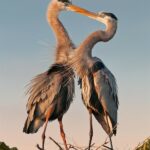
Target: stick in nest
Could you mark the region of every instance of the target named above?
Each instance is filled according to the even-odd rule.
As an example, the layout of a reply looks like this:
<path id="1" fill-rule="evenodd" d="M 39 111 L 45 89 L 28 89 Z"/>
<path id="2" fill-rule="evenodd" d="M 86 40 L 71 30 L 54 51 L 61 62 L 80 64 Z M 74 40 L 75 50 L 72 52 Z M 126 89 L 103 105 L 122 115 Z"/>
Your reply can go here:
<path id="1" fill-rule="evenodd" d="M 103 144 L 97 147 L 96 148 L 95 143 L 91 144 L 91 146 L 92 150 L 95 150 L 93 149 L 98 150 L 103 147 L 108 149 L 109 150 L 114 150 L 109 147 L 105 145 L 109 143 L 108 140 L 109 136 L 112 134 L 113 130 L 111 132 L 106 138 Z M 71 150 L 69 149 L 80 150 L 87 150 L 88 149 L 86 146 L 86 148 L 75 146 L 71 144 L 66 144 L 68 145 L 68 149 Z M 59 143 L 51 137 L 48 138 L 60 149 L 58 150 L 64 150 L 61 145 L 63 145 Z M 36 146 L 39 150 L 43 150 L 37 143 L 37 146 Z M 116 126 L 113 128 L 116 128 L 117 124 Z"/>
<path id="2" fill-rule="evenodd" d="M 43 149 L 42 149 L 37 143 L 36 147 L 40 150 L 45 150 Z"/>
<path id="3" fill-rule="evenodd" d="M 110 150 L 114 150 L 113 149 L 105 145 L 111 142 L 109 141 L 110 142 L 107 141 L 109 137 L 113 134 L 113 130 L 117 127 L 118 124 L 116 124 L 110 133 L 106 138 L 103 144 L 96 148 L 96 150 L 98 150 L 103 147 L 104 147 Z"/>
<path id="4" fill-rule="evenodd" d="M 75 146 L 71 144 L 67 144 L 68 148 L 68 149 L 81 150 L 87 150 L 89 148 L 83 148 Z M 60 150 L 64 150 L 61 146 L 61 144 L 60 144 L 51 137 L 49 137 L 50 140 L 55 144 L 56 144 L 59 149 Z M 94 142 L 91 146 L 91 149 L 95 144 Z"/>
<path id="5" fill-rule="evenodd" d="M 52 138 L 50 137 L 48 138 L 58 146 L 60 150 L 65 150 L 60 146 L 61 145 Z"/>

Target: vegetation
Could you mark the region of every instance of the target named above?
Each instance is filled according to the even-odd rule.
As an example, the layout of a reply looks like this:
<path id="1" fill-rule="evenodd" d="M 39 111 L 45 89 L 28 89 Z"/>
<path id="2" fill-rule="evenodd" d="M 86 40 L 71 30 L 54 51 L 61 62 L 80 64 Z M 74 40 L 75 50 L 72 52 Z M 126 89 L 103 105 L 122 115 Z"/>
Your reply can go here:
<path id="1" fill-rule="evenodd" d="M 138 145 L 135 149 L 136 150 L 150 150 L 150 137 L 148 138 L 142 143 Z"/>
<path id="2" fill-rule="evenodd" d="M 0 142 L 0 150 L 19 150 L 17 148 L 13 147 L 14 148 L 9 148 L 4 142 Z"/>

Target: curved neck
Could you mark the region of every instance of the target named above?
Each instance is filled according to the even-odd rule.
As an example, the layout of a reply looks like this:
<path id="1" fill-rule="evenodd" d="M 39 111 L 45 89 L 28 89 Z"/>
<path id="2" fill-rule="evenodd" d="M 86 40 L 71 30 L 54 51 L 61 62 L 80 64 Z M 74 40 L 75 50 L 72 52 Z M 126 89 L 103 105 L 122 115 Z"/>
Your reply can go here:
<path id="1" fill-rule="evenodd" d="M 106 42 L 110 40 L 114 35 L 116 33 L 117 25 L 117 21 L 113 21 L 113 20 L 111 21 L 107 19 L 107 20 L 95 13 L 89 11 L 85 9 L 75 5 L 73 5 L 72 4 L 67 6 L 67 10 L 75 12 L 85 16 L 87 16 L 92 19 L 96 20 L 105 24 L 106 25 L 106 29 L 104 30 L 99 30 L 95 32 L 94 32 L 91 34 L 82 42 L 77 50 L 78 53 L 79 51 L 80 56 L 83 55 L 87 56 L 85 55 L 91 56 L 91 53 L 92 49 L 96 43 L 101 41 Z"/>
<path id="2" fill-rule="evenodd" d="M 78 51 L 84 55 L 86 55 L 86 54 L 91 57 L 92 53 L 92 50 L 95 45 L 99 42 L 101 41 L 106 42 L 113 38 L 114 34 L 115 35 L 117 27 L 117 24 L 116 23 L 112 24 L 114 23 L 107 23 L 106 25 L 106 29 L 104 30 L 99 30 L 90 34 L 80 45 Z"/>
<path id="3" fill-rule="evenodd" d="M 48 7 L 47 14 L 47 20 L 55 35 L 57 43 L 56 50 L 56 60 L 58 60 L 63 57 L 67 57 L 68 53 L 68 50 L 70 50 L 66 47 L 70 47 L 74 48 L 74 46 L 66 30 L 61 22 L 58 17 L 59 17 L 60 11 L 61 11 L 59 7 L 56 2 L 51 2 Z M 68 58 L 63 58 L 66 59 Z"/>

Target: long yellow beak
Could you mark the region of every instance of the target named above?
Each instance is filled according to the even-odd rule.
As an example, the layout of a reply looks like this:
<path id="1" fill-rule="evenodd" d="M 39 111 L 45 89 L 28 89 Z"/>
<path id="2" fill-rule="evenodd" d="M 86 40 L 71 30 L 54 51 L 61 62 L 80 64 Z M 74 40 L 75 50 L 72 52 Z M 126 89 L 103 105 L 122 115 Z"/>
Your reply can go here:
<path id="1" fill-rule="evenodd" d="M 99 16 L 97 14 L 89 11 L 85 9 L 78 6 L 72 4 L 68 4 L 66 7 L 66 8 L 68 11 L 72 11 L 83 15 L 86 16 L 87 16 L 93 19 L 95 19 Z"/>

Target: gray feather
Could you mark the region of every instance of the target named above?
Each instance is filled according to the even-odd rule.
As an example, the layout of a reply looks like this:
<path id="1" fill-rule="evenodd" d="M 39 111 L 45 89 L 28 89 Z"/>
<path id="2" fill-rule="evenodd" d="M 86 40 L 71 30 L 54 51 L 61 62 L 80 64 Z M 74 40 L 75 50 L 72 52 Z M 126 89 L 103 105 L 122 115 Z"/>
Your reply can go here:
<path id="1" fill-rule="evenodd" d="M 42 126 L 44 122 L 46 117 L 46 113 L 49 107 L 53 108 L 53 111 L 49 119 L 49 120 L 53 120 L 64 114 L 68 109 L 70 105 L 73 100 L 74 92 L 74 75 L 72 70 L 66 66 L 64 65 L 59 64 L 55 64 L 47 71 L 35 77 L 31 82 L 31 83 L 30 87 L 28 91 L 29 97 L 27 105 L 27 109 L 28 115 L 24 128 L 24 132 L 28 133 L 32 133 L 37 132 L 38 129 Z M 68 78 L 68 74 L 70 75 Z"/>
<path id="2" fill-rule="evenodd" d="M 89 69 L 89 73 L 87 75 L 83 76 L 80 82 L 81 83 L 82 91 L 82 95 L 83 101 L 86 107 L 91 109 L 93 114 L 98 121 L 100 123 L 107 134 L 110 134 L 111 130 L 113 130 L 113 133 L 116 134 L 116 129 L 115 127 L 117 123 L 117 117 L 118 103 L 119 105 L 117 94 L 117 86 L 116 81 L 113 75 L 106 67 L 102 62 L 102 61 L 97 58 L 95 60 L 95 64 L 93 65 L 91 69 Z M 110 123 L 108 127 L 107 118 L 106 120 L 107 116 L 110 121 Z"/>

